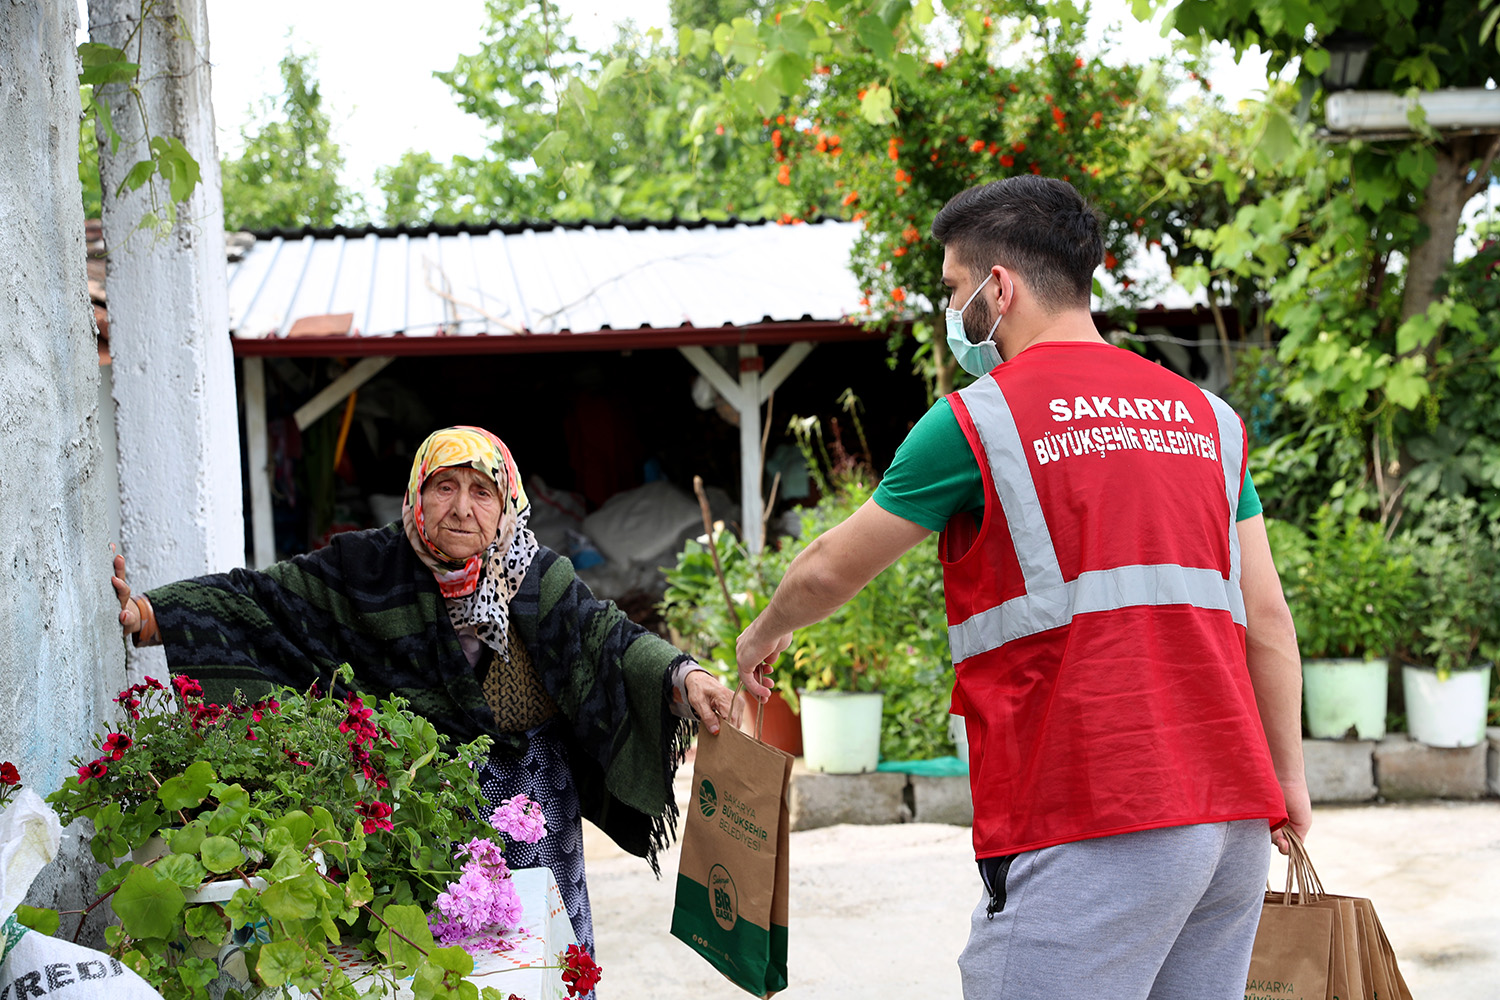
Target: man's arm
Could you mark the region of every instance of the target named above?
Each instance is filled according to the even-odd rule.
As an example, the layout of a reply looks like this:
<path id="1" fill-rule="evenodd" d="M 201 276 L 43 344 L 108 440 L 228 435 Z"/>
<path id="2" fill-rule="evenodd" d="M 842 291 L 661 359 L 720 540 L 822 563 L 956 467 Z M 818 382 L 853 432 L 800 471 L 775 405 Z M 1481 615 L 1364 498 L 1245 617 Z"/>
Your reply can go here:
<path id="1" fill-rule="evenodd" d="M 1269 546 L 1263 516 L 1258 515 L 1238 522 L 1242 564 L 1241 585 L 1246 607 L 1247 627 L 1247 664 L 1276 774 L 1284 795 L 1291 828 L 1304 838 L 1311 824 L 1311 810 L 1303 763 L 1301 736 L 1301 668 L 1295 630 Z M 1279 831 L 1272 835 L 1282 853 L 1288 852 L 1284 837 Z"/>
<path id="2" fill-rule="evenodd" d="M 828 617 L 861 590 L 871 580 L 931 533 L 927 528 L 888 512 L 870 499 L 843 522 L 821 535 L 793 560 L 765 610 L 742 632 L 736 647 L 742 688 L 764 703 L 771 691 L 765 680 L 778 656 L 790 645 L 792 631 Z"/>

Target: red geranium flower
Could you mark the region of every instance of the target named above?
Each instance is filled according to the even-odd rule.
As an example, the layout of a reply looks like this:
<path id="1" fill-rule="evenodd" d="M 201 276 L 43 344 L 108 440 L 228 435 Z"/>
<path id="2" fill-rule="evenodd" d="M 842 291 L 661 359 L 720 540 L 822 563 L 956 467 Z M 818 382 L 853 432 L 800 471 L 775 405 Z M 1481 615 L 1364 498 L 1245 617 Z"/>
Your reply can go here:
<path id="1" fill-rule="evenodd" d="M 363 832 L 368 835 L 378 829 L 388 831 L 393 830 L 393 824 L 388 818 L 393 812 L 392 807 L 386 803 L 375 801 L 368 803 L 361 801 L 356 801 L 356 810 L 363 818 Z"/>
<path id="2" fill-rule="evenodd" d="M 20 778 L 18 770 L 13 763 L 7 761 L 0 764 L 0 783 L 9 786 L 14 786 L 20 783 Z"/>
<path id="3" fill-rule="evenodd" d="M 204 694 L 201 684 L 192 678 L 178 676 L 172 678 L 172 683 L 177 692 L 178 697 L 184 699 L 191 697 L 200 697 Z"/>
<path id="4" fill-rule="evenodd" d="M 123 752 L 133 746 L 133 740 L 129 735 L 117 733 L 109 733 L 101 748 L 104 753 L 114 760 L 120 760 L 123 756 Z"/>
<path id="5" fill-rule="evenodd" d="M 583 948 L 576 944 L 568 945 L 567 952 L 559 956 L 560 962 L 564 967 L 561 977 L 568 989 L 568 997 L 584 996 L 595 988 L 602 974 L 601 968 Z"/>
<path id="6" fill-rule="evenodd" d="M 82 784 L 90 778 L 102 778 L 108 771 L 107 762 L 102 758 L 81 766 L 76 770 L 79 776 L 78 783 Z"/>

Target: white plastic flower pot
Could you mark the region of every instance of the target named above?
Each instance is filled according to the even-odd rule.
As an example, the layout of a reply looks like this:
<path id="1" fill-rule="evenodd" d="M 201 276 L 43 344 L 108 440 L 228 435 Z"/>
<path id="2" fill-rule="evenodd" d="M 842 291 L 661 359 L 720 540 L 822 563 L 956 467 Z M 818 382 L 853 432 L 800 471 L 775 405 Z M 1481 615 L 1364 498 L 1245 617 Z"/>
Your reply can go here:
<path id="1" fill-rule="evenodd" d="M 1302 666 L 1305 704 L 1309 734 L 1316 739 L 1340 739 L 1350 735 L 1351 728 L 1360 740 L 1379 740 L 1384 737 L 1387 702 L 1387 665 L 1385 660 L 1341 659 L 1313 659 L 1305 661 Z"/>
<path id="2" fill-rule="evenodd" d="M 1403 683 L 1409 732 L 1413 739 L 1433 747 L 1468 747 L 1477 745 L 1484 741 L 1491 664 L 1487 663 L 1465 670 L 1453 670 L 1447 679 L 1439 679 L 1435 669 L 1403 664 Z"/>
<path id="3" fill-rule="evenodd" d="M 841 774 L 875 771 L 878 761 L 883 697 L 879 692 L 799 691 L 804 764 L 811 771 Z"/>
<path id="4" fill-rule="evenodd" d="M 223 903 L 229 901 L 240 888 L 246 887 L 247 879 L 227 875 L 218 880 L 201 883 L 198 889 L 186 892 L 186 902 L 190 905 L 202 903 Z M 166 855 L 168 851 L 167 842 L 159 835 L 153 835 L 140 847 L 131 851 L 130 860 L 138 864 L 147 865 Z M 327 870 L 326 860 L 321 849 L 315 849 L 312 856 L 315 868 L 321 873 L 326 874 Z M 249 887 L 257 893 L 265 889 L 268 884 L 264 878 L 252 875 L 247 878 Z"/>

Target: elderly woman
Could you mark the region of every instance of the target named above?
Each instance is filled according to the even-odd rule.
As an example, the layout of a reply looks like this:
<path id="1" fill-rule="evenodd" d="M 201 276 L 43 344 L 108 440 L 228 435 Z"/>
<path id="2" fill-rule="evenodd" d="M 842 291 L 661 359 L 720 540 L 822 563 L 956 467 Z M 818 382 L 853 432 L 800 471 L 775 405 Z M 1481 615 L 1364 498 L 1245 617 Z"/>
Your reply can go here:
<path id="1" fill-rule="evenodd" d="M 514 868 L 544 864 L 553 869 L 579 941 L 593 953 L 592 923 L 584 870 L 581 816 L 597 824 L 624 849 L 657 865 L 656 854 L 673 834 L 677 813 L 671 782 L 696 719 L 717 733 L 720 719 L 737 713 L 731 692 L 683 653 L 590 594 L 567 559 L 540 545 L 527 527 L 529 505 L 510 452 L 496 436 L 480 428 L 459 426 L 433 432 L 416 453 L 398 526 L 336 535 L 327 547 L 259 571 L 239 570 L 175 583 L 132 597 L 118 556 L 112 581 L 121 603 L 120 623 L 139 645 L 162 644 L 172 670 L 195 677 L 221 702 L 236 687 L 247 691 L 268 681 L 304 688 L 317 680 L 329 685 L 336 666 L 351 664 L 358 689 L 371 696 L 401 695 L 449 737 L 463 742 L 485 734 L 495 743 L 478 776 L 492 804 L 523 793 L 543 804 L 549 832 L 537 845 L 512 844 L 507 856 Z"/>

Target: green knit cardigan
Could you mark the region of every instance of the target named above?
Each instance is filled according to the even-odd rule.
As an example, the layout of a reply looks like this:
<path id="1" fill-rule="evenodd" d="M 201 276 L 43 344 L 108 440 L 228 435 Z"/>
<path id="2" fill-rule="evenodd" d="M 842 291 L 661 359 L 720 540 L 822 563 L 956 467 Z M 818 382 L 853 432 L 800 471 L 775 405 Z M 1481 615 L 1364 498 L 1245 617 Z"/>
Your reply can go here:
<path id="1" fill-rule="evenodd" d="M 433 576 L 417 558 L 398 523 L 384 528 L 336 535 L 327 547 L 257 571 L 239 570 L 179 582 L 148 591 L 171 670 L 200 680 L 210 700 L 225 702 L 236 689 L 252 698 L 276 682 L 304 690 L 314 682 L 333 687 L 336 667 L 348 662 L 360 693 L 380 697 L 399 694 L 449 738 L 464 742 L 484 734 L 494 739 L 496 752 L 519 754 L 524 748 L 525 734 L 502 733 L 482 693 L 480 679 L 464 655 Z M 656 853 L 675 836 L 677 813 L 672 781 L 695 727 L 670 713 L 671 670 L 687 655 L 626 617 L 612 602 L 597 600 L 575 574 L 570 560 L 543 546 L 532 563 L 510 607 L 511 618 L 546 689 L 559 708 L 582 813 L 630 853 L 647 858 L 659 875 Z"/>

